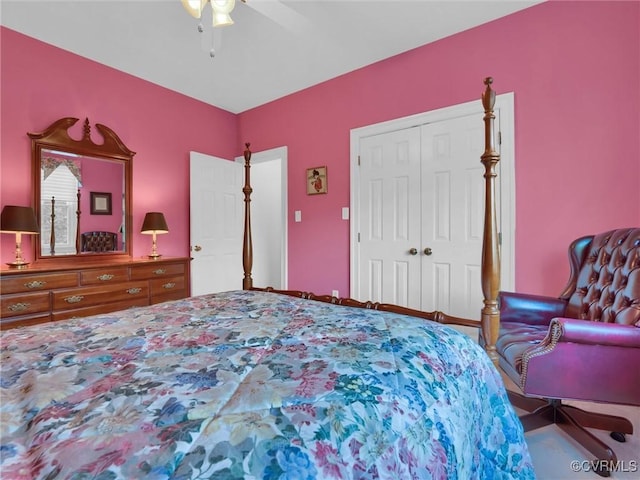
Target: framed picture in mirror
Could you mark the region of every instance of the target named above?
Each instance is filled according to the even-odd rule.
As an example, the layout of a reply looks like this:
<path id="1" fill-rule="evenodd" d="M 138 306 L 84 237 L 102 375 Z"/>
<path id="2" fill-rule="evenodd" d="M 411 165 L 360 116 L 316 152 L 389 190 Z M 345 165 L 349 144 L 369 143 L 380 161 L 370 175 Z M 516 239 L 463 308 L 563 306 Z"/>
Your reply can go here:
<path id="1" fill-rule="evenodd" d="M 90 213 L 93 215 L 112 215 L 112 197 L 111 193 L 105 192 L 90 192 L 90 206 L 91 204 Z"/>

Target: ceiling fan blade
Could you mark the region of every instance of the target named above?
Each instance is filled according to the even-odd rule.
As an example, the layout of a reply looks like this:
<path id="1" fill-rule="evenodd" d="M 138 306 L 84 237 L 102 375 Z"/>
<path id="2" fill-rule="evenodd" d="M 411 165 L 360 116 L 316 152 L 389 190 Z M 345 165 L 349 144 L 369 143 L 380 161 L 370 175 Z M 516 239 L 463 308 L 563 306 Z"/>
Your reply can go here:
<path id="1" fill-rule="evenodd" d="M 245 5 L 280 25 L 286 29 L 296 33 L 301 33 L 307 31 L 311 28 L 311 24 L 307 19 L 292 8 L 277 0 L 242 0 Z"/>

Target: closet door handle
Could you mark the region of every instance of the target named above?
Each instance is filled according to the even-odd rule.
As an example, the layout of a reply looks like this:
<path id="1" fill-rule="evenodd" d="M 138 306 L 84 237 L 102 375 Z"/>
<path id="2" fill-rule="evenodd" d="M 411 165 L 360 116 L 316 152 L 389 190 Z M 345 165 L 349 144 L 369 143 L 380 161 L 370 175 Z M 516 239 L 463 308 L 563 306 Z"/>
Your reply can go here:
<path id="1" fill-rule="evenodd" d="M 432 253 L 433 253 L 431 248 L 428 247 L 424 249 L 424 254 L 428 256 L 432 255 Z"/>
<path id="2" fill-rule="evenodd" d="M 408 253 L 411 255 L 417 255 L 418 251 L 416 248 L 411 248 Z"/>

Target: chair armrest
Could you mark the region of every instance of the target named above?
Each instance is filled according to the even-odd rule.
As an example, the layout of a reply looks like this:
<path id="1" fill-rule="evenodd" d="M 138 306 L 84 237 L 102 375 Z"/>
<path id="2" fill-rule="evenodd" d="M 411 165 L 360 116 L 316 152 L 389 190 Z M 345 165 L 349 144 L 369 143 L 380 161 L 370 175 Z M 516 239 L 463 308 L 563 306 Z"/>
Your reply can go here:
<path id="1" fill-rule="evenodd" d="M 640 328 L 633 325 L 628 325 L 609 323 L 604 323 L 586 320 L 567 318 L 555 318 L 552 324 L 557 324 L 560 328 L 560 336 L 557 342 L 566 342 L 596 345 L 635 348 L 640 348 Z"/>
<path id="2" fill-rule="evenodd" d="M 561 299 L 550 297 L 509 292 L 500 292 L 498 299 L 500 311 L 500 318 L 501 322 L 516 322 L 534 325 L 548 325 L 552 319 L 563 315 L 566 309 L 567 301 Z"/>

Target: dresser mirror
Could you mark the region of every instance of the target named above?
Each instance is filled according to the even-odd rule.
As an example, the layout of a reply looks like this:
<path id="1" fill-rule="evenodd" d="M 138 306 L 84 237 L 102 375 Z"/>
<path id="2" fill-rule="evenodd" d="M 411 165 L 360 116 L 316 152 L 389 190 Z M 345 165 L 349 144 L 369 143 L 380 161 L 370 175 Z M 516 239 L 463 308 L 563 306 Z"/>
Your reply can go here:
<path id="1" fill-rule="evenodd" d="M 74 128 L 79 119 L 68 117 L 56 121 L 41 133 L 28 133 L 32 143 L 32 160 L 34 207 L 40 226 L 40 234 L 35 242 L 35 261 L 69 259 L 111 260 L 115 256 L 131 257 L 132 222 L 131 207 L 132 161 L 135 152 L 128 149 L 113 130 L 101 124 L 94 125 L 102 139 L 94 143 L 91 137 L 91 127 L 88 120 Z"/>

